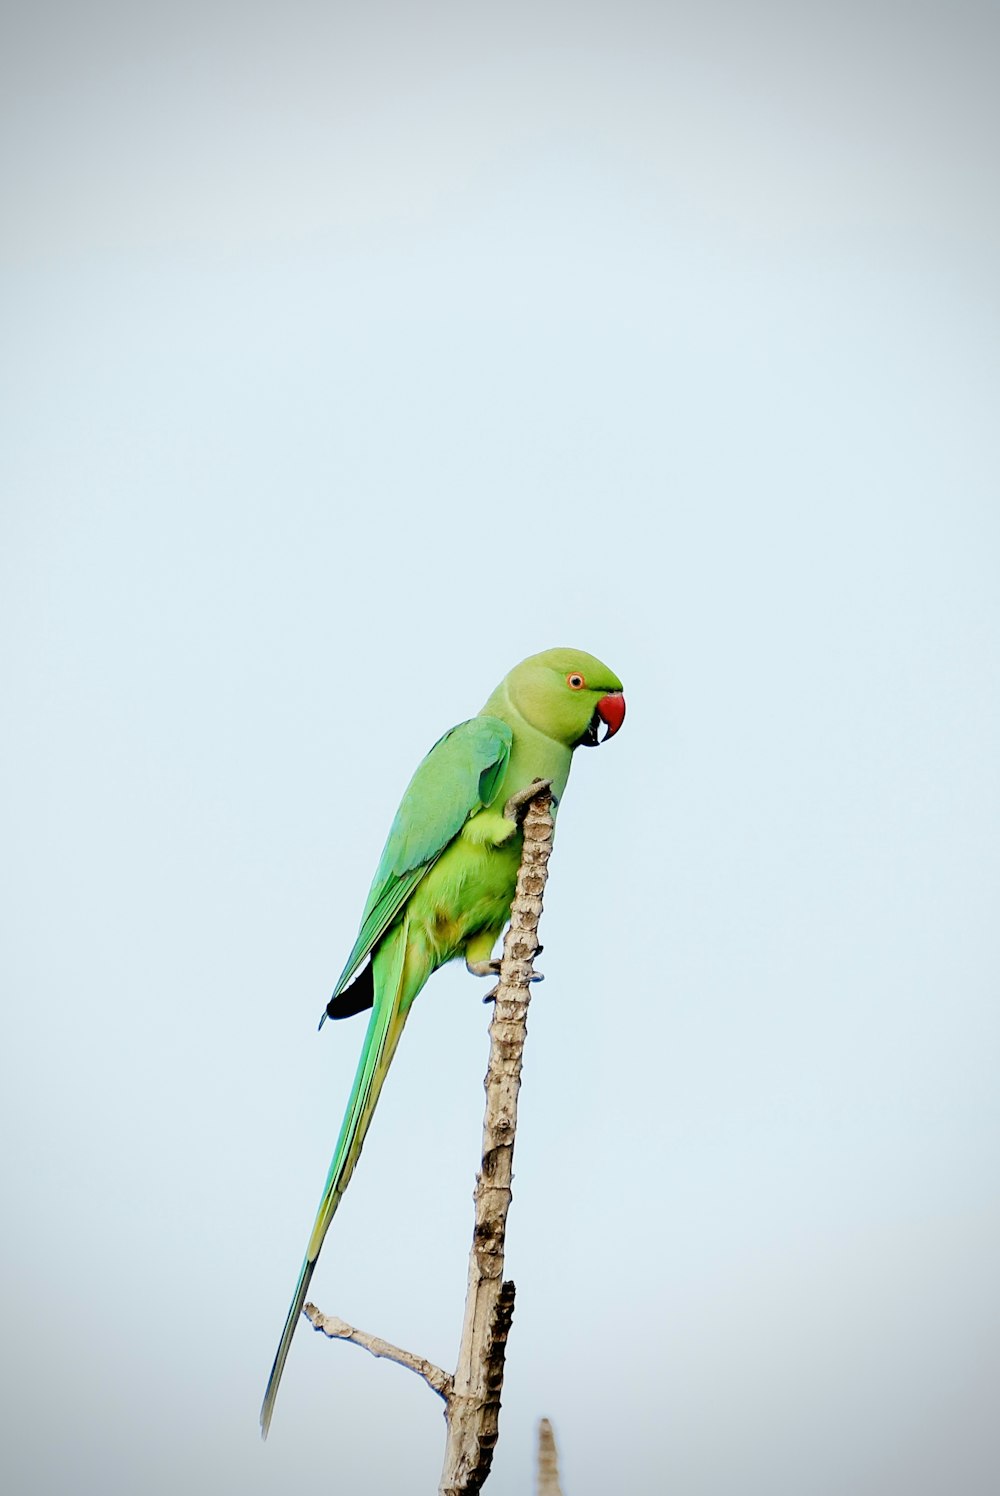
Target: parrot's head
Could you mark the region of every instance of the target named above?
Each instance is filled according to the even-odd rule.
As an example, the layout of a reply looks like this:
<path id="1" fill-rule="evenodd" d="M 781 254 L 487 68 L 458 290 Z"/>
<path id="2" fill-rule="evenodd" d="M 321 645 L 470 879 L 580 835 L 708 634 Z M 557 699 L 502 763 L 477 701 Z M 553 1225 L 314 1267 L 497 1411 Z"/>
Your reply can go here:
<path id="1" fill-rule="evenodd" d="M 622 684 L 616 675 L 596 657 L 580 650 L 556 648 L 528 657 L 510 672 L 505 683 L 512 703 L 526 720 L 548 736 L 571 747 L 597 745 L 616 733 L 622 725 L 626 711 Z"/>

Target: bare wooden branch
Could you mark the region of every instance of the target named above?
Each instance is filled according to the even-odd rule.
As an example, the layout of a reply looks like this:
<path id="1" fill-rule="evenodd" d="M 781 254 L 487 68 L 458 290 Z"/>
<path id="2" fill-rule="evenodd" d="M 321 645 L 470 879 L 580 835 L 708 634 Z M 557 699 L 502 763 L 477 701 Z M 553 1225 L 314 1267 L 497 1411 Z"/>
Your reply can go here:
<path id="1" fill-rule="evenodd" d="M 536 1496 L 562 1496 L 559 1478 L 557 1452 L 551 1422 L 544 1418 L 539 1421 L 538 1432 L 538 1450 Z"/>
<path id="2" fill-rule="evenodd" d="M 325 1315 L 313 1303 L 306 1303 L 303 1312 L 315 1329 L 332 1338 L 342 1339 L 358 1345 L 376 1357 L 388 1359 L 415 1372 L 425 1380 L 432 1389 L 447 1401 L 452 1391 L 453 1378 L 441 1369 L 427 1360 L 353 1327 L 337 1317 Z"/>
<path id="3" fill-rule="evenodd" d="M 490 1054 L 485 1083 L 486 1094 L 482 1162 L 475 1189 L 475 1224 L 469 1262 L 467 1297 L 457 1369 L 454 1378 L 426 1360 L 357 1329 L 307 1303 L 303 1311 L 314 1327 L 329 1337 L 343 1339 L 416 1372 L 446 1401 L 447 1441 L 439 1496 L 477 1496 L 488 1475 L 497 1438 L 506 1342 L 512 1320 L 515 1294 L 514 1283 L 503 1280 L 506 1219 L 511 1199 L 512 1164 L 522 1061 L 534 957 L 539 948 L 538 927 L 554 831 L 548 782 L 536 781 L 540 787 L 523 816 L 523 849 L 490 1024 Z"/>
<path id="4" fill-rule="evenodd" d="M 488 1477 L 497 1435 L 505 1346 L 513 1310 L 514 1284 L 502 1282 L 506 1221 L 511 1195 L 512 1165 L 521 1070 L 533 960 L 539 945 L 537 933 L 553 833 L 551 798 L 546 788 L 530 802 L 523 823 L 523 850 L 490 1027 L 490 1054 L 487 1072 L 482 1164 L 475 1191 L 475 1225 L 470 1255 L 466 1307 L 457 1368 L 447 1410 L 447 1440 L 439 1496 L 474 1496 Z"/>

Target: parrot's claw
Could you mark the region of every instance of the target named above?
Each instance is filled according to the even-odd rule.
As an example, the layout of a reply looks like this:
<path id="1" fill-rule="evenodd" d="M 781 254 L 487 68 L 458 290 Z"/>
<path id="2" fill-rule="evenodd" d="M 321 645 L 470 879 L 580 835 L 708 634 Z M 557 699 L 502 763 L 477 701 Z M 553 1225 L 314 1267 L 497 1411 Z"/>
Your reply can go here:
<path id="1" fill-rule="evenodd" d="M 495 1001 L 499 988 L 499 983 L 482 1000 L 485 1005 Z M 532 972 L 529 978 L 530 983 L 536 983 L 544 980 L 544 974 L 539 972 Z M 497 961 L 489 964 L 492 970 L 499 972 L 501 962 Z M 481 975 L 486 975 L 486 972 L 475 973 Z"/>
<path id="2" fill-rule="evenodd" d="M 503 813 L 505 818 L 516 823 L 520 821 L 528 804 L 540 794 L 551 790 L 551 780 L 543 779 L 535 779 L 531 784 L 515 792 L 507 801 Z"/>
<path id="3" fill-rule="evenodd" d="M 482 1000 L 485 1005 L 495 1001 L 499 990 L 499 983 Z M 544 973 L 532 972 L 529 978 L 530 983 L 536 983 L 544 980 Z"/>

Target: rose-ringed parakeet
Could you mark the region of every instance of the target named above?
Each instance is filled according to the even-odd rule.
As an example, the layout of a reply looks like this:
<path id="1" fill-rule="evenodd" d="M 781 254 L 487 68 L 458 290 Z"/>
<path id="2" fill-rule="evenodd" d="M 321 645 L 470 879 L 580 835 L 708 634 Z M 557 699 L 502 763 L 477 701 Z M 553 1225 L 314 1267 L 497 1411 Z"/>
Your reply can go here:
<path id="1" fill-rule="evenodd" d="M 261 1429 L 266 1437 L 283 1368 L 323 1240 L 355 1167 L 380 1091 L 413 1001 L 435 968 L 461 955 L 472 973 L 483 976 L 499 967 L 490 954 L 509 916 L 523 844 L 517 813 L 544 780 L 550 784 L 555 814 L 567 781 L 574 748 L 596 744 L 618 731 L 626 714 L 621 682 L 603 662 L 580 650 L 552 649 L 525 659 L 505 677 L 477 716 L 453 728 L 436 743 L 414 773 L 394 820 L 366 902 L 357 939 L 320 1022 L 372 1008 L 359 1065 L 304 1260 L 268 1382 L 261 1411 Z"/>

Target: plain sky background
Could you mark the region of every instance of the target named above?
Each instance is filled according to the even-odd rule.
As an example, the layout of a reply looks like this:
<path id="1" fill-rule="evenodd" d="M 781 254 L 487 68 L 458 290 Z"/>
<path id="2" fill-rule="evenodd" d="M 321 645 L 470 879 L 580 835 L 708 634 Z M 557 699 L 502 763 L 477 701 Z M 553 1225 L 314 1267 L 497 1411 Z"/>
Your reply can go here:
<path id="1" fill-rule="evenodd" d="M 315 1032 L 401 791 L 421 754 L 523 655 L 563 642 L 601 654 L 624 679 L 630 714 L 616 741 L 576 762 L 560 820 L 526 1060 L 507 1266 L 519 1287 L 491 1496 L 528 1492 L 536 1418 L 554 1420 L 567 1496 L 861 1496 L 995 1493 L 1000 1459 L 998 1120 L 1000 261 L 998 11 L 994 4 L 275 4 L 34 4 L 7 15 L 0 57 L 4 171 L 2 376 L 3 868 L 3 1489 L 19 1496 L 287 1496 L 304 1490 L 379 1496 L 436 1490 L 444 1428 L 437 1399 L 412 1375 L 300 1329 L 265 1447 L 257 1411 L 357 1057 L 364 1020 Z M 417 1006 L 312 1290 L 321 1307 L 451 1366 L 460 1327 L 487 1049 L 483 988 L 457 967 L 438 974 Z"/>

